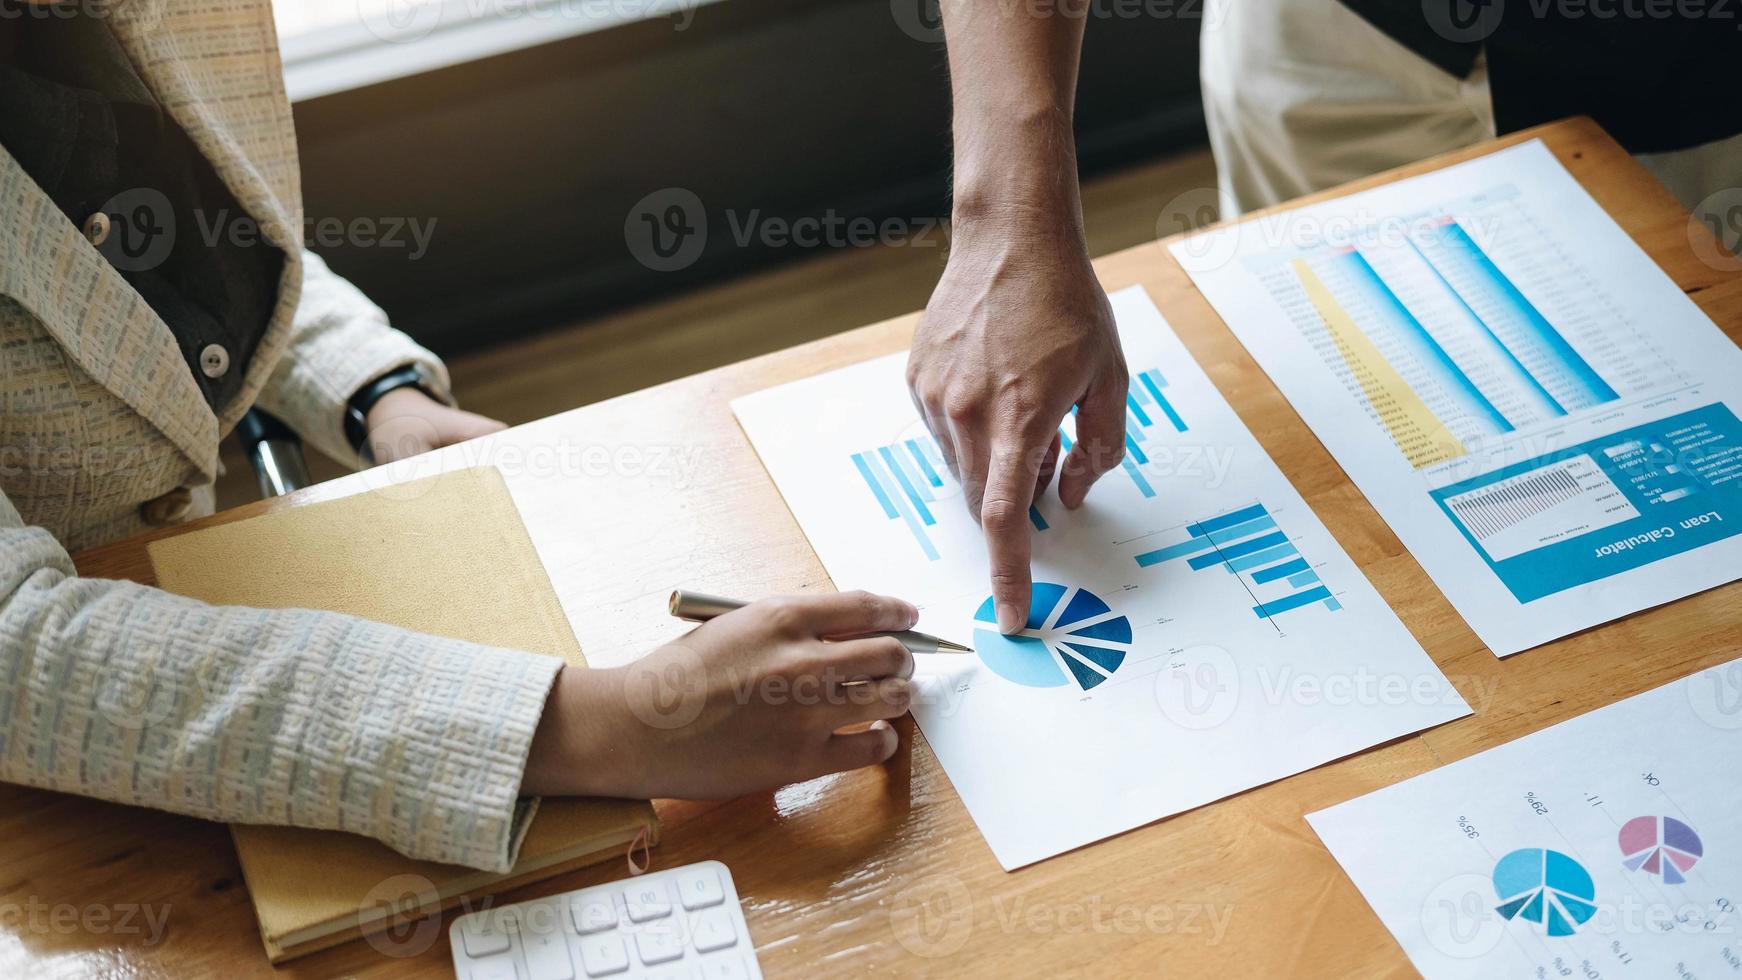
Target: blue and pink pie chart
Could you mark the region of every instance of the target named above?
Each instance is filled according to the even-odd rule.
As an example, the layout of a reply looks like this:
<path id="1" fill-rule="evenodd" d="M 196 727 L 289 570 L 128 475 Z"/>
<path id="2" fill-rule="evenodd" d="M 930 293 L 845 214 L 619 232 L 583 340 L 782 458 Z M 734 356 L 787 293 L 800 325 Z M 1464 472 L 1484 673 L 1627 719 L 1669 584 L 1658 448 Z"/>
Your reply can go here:
<path id="1" fill-rule="evenodd" d="M 1007 636 L 997 630 L 994 600 L 989 596 L 977 610 L 974 646 L 983 663 L 1002 678 L 1022 686 L 1040 688 L 1073 686 L 1087 692 L 1109 679 L 1127 657 L 1134 637 L 1129 619 L 1114 612 L 1105 600 L 1083 588 L 1039 581 L 1032 586 L 1030 613 L 1022 631 Z"/>
<path id="2" fill-rule="evenodd" d="M 1618 842 L 1626 869 L 1660 876 L 1665 884 L 1682 884 L 1686 875 L 1703 854 L 1703 845 L 1697 833 L 1688 824 L 1669 816 L 1642 816 L 1631 819 L 1619 829 Z"/>

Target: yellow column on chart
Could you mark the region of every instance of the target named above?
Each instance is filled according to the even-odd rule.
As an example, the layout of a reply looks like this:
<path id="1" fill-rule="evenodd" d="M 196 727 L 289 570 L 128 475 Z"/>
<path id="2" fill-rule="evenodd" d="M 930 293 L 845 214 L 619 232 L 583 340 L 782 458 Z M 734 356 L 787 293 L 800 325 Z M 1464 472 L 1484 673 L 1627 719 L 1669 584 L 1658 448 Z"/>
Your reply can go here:
<path id="1" fill-rule="evenodd" d="M 1467 451 L 1460 441 L 1428 407 L 1355 322 L 1304 259 L 1294 259 L 1292 265 L 1308 297 L 1326 325 L 1338 351 L 1394 441 L 1415 469 L 1463 455 Z"/>

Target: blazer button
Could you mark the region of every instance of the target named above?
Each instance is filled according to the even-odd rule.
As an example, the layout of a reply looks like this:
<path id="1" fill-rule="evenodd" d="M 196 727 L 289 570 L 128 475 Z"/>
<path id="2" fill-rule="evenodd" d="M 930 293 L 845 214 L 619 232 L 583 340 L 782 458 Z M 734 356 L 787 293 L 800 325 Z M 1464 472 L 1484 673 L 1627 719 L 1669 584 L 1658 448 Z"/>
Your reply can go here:
<path id="1" fill-rule="evenodd" d="M 227 372 L 230 365 L 230 357 L 227 351 L 223 346 L 213 343 L 206 346 L 200 351 L 199 360 L 202 373 L 207 377 L 215 380 L 223 377 Z"/>
<path id="2" fill-rule="evenodd" d="M 147 501 L 140 506 L 141 517 L 147 523 L 154 526 L 166 526 L 180 522 L 186 518 L 191 509 L 193 501 L 191 490 L 187 487 L 178 487 L 157 498 Z"/>
<path id="3" fill-rule="evenodd" d="M 82 232 L 92 246 L 100 246 L 108 237 L 111 231 L 111 220 L 106 213 L 100 211 L 90 215 L 83 224 Z"/>

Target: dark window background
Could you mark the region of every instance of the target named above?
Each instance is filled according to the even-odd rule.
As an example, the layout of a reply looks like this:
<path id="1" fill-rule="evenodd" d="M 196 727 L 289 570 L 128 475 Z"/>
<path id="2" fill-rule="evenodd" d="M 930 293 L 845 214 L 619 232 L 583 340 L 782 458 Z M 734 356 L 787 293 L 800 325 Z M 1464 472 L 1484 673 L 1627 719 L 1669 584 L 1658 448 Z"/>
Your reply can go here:
<path id="1" fill-rule="evenodd" d="M 322 250 L 331 263 L 389 310 L 398 325 L 446 355 L 806 255 L 802 248 L 740 247 L 727 226 L 727 211 L 788 219 L 826 214 L 908 219 L 947 215 L 948 93 L 942 46 L 910 36 L 929 21 L 900 5 L 924 0 L 730 0 L 696 9 L 686 30 L 662 18 L 297 104 L 307 217 L 436 219 L 428 251 L 414 262 L 408 248 L 342 246 Z M 1183 4 L 1172 16 L 1093 17 L 1089 23 L 1079 91 L 1079 160 L 1085 176 L 1202 142 L 1202 122 L 1197 91 L 1197 4 Z M 708 213 L 709 233 L 702 255 L 681 271 L 655 272 L 637 261 L 624 242 L 624 219 L 645 194 L 666 187 L 688 188 Z M 1103 13 L 1124 10 L 1122 4 L 1100 3 Z"/>

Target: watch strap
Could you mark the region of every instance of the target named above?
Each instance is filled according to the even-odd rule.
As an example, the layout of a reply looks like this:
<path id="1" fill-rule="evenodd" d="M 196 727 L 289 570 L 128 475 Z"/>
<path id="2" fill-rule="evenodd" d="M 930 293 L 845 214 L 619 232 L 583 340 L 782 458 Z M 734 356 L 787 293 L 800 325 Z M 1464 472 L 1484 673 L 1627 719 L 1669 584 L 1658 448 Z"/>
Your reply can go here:
<path id="1" fill-rule="evenodd" d="M 344 433 L 350 445 L 365 461 L 373 462 L 367 443 L 367 418 L 370 411 L 389 392 L 407 387 L 415 387 L 436 398 L 422 368 L 417 365 L 411 364 L 397 368 L 382 375 L 360 388 L 347 403 L 344 425 Z"/>

